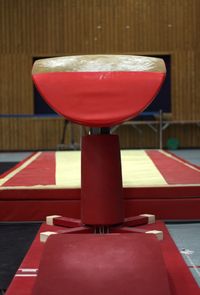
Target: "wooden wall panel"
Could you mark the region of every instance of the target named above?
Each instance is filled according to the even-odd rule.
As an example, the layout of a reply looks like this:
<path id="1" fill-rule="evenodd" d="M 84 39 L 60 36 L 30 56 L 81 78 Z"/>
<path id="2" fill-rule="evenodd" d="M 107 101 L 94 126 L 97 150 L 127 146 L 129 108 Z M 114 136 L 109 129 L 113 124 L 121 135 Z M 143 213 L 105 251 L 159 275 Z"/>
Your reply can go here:
<path id="1" fill-rule="evenodd" d="M 16 118 L 12 119 L 6 118 L 0 118 L 0 131 L 1 137 L 0 146 L 0 150 L 6 151 L 7 150 L 27 150 L 27 145 L 29 150 L 45 150 L 43 149 L 52 150 L 65 148 L 72 143 L 72 139 L 70 131 L 72 126 L 68 125 L 66 129 L 64 144 L 64 147 L 60 146 L 63 133 L 64 122 L 63 118 L 57 117 L 59 118 Z M 74 136 L 73 140 L 76 146 L 80 145 L 81 134 L 86 134 L 85 131 L 80 128 L 81 127 L 73 123 L 72 127 L 74 132 Z"/>
<path id="2" fill-rule="evenodd" d="M 142 125 L 138 126 L 138 129 L 134 129 L 133 127 L 125 125 L 127 126 L 121 126 L 116 132 L 119 136 L 120 140 L 120 144 L 122 149 L 133 148 L 159 148 L 159 133 L 156 133 L 147 126 Z M 199 129 L 200 127 L 195 124 L 181 124 L 179 125 L 175 124 L 171 124 L 167 129 L 163 131 L 163 148 L 167 148 L 168 140 L 173 138 L 179 140 L 179 147 L 183 148 L 200 147 L 200 133 Z"/>
<path id="3" fill-rule="evenodd" d="M 28 0 L 0 0 L 0 114 L 34 114 L 33 95 L 33 89 L 31 77 L 31 70 L 33 57 L 54 56 L 77 54 L 111 53 L 152 55 L 171 54 L 172 100 L 172 118 L 176 120 L 200 120 L 200 44 L 199 40 L 200 18 L 200 0 L 194 0 Z M 0 149 L 14 149 L 51 148 L 57 140 L 57 127 L 51 127 L 56 122 L 52 119 L 37 122 L 27 118 L 26 126 L 21 125 L 26 124 L 24 120 L 9 119 L 9 122 L 0 118 L 0 129 L 7 128 L 6 136 L 1 133 Z M 123 127 L 123 133 L 120 129 L 120 137 L 124 146 L 138 146 L 137 135 L 135 140 L 129 138 L 133 130 L 127 127 Z M 191 127 L 191 136 L 183 140 L 183 145 L 200 146 L 197 141 L 199 130 Z M 154 141 L 150 136 L 148 131 L 144 131 L 143 143 L 150 146 L 154 145 Z M 40 135 L 43 129 L 46 133 L 49 127 L 48 136 L 44 142 L 44 137 Z M 181 138 L 185 136 L 183 128 L 178 128 L 178 134 Z M 12 139 L 7 140 L 7 134 L 20 137 L 16 140 Z M 37 141 L 28 136 L 33 133 Z"/>
<path id="4" fill-rule="evenodd" d="M 199 69 L 195 66 L 198 60 L 194 51 L 190 50 L 180 52 L 178 51 L 174 53 L 173 57 L 174 61 L 173 61 L 176 66 L 173 67 L 173 77 L 172 81 L 173 85 L 172 86 L 173 90 L 172 101 L 172 105 L 173 117 L 178 120 L 200 120 L 200 107 L 199 109 L 200 92 L 196 89 L 198 89 L 196 81 L 197 81 L 199 74 Z"/>
<path id="5" fill-rule="evenodd" d="M 33 114 L 33 101 L 32 97 L 33 87 L 31 79 L 31 74 L 32 62 L 31 57 L 27 55 L 17 54 L 1 54 L 0 57 L 0 114 Z"/>
<path id="6" fill-rule="evenodd" d="M 0 133 L 3 134 L 2 138 L 4 139 L 0 141 L 0 150 L 27 150 L 27 141 L 30 150 L 37 150 L 46 148 L 47 149 L 56 149 L 57 145 L 59 144 L 62 137 L 63 125 L 63 119 L 61 118 L 48 119 L 48 118 L 43 119 L 25 118 L 21 118 L 9 119 L 5 118 L 0 120 Z M 69 140 L 69 132 L 67 129 L 66 139 L 67 143 Z M 6 131 L 9 130 L 9 133 Z"/>

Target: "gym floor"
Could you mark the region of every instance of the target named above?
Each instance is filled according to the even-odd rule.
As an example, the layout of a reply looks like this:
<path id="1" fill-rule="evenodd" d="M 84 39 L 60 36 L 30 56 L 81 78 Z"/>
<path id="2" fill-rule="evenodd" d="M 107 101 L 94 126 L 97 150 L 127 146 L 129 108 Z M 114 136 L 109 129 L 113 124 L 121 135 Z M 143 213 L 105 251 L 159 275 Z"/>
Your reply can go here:
<path id="1" fill-rule="evenodd" d="M 0 222 L 0 294 L 4 294 L 10 283 L 22 260 L 30 246 L 42 222 L 37 222 Z M 182 221 L 178 222 L 170 221 L 165 221 L 168 229 L 184 259 L 200 287 L 200 223 L 198 220 L 193 222 L 187 221 Z M 0 175 L 14 166 L 32 153 L 18 153 L 0 153 Z M 200 150 L 176 150 L 172 152 L 178 156 L 195 165 L 200 166 Z"/>

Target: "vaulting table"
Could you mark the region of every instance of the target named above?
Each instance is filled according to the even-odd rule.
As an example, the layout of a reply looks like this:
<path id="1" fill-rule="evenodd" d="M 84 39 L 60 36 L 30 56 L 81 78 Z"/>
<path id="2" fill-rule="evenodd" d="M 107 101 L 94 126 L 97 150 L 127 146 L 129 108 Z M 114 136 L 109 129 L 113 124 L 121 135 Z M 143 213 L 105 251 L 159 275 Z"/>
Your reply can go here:
<path id="1" fill-rule="evenodd" d="M 34 83 L 48 104 L 58 113 L 62 115 L 68 120 L 91 128 L 91 135 L 82 137 L 81 160 L 81 220 L 75 220 L 64 217 L 55 216 L 47 218 L 52 224 L 66 227 L 61 234 L 53 234 L 47 239 L 33 293 L 38 295 L 43 294 L 86 294 L 105 295 L 109 294 L 160 295 L 167 295 L 171 294 L 167 273 L 159 243 L 154 234 L 150 235 L 141 234 L 142 230 L 132 227 L 147 224 L 153 217 L 146 214 L 130 218 L 124 218 L 120 152 L 118 136 L 109 134 L 109 128 L 136 116 L 150 104 L 158 92 L 165 77 L 166 71 L 163 59 L 125 55 L 86 55 L 51 58 L 39 60 L 34 63 L 32 74 Z"/>

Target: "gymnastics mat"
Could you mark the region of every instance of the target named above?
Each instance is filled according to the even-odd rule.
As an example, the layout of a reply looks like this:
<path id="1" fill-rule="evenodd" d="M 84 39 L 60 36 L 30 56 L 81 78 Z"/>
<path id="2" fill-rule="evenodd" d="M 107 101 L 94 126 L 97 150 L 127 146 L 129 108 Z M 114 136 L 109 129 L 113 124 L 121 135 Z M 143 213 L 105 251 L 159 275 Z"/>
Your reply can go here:
<path id="1" fill-rule="evenodd" d="M 14 220 L 44 220 L 46 215 L 56 214 L 61 215 L 67 215 L 70 217 L 80 217 L 80 196 L 81 192 L 80 159 L 80 151 L 60 151 L 58 152 L 38 152 L 33 154 L 0 177 L 0 212 L 1 220 L 5 221 Z M 144 211 L 155 215 L 162 219 L 200 219 L 200 168 L 185 161 L 169 153 L 162 150 L 121 150 L 123 187 L 126 213 L 127 216 L 137 215 Z"/>

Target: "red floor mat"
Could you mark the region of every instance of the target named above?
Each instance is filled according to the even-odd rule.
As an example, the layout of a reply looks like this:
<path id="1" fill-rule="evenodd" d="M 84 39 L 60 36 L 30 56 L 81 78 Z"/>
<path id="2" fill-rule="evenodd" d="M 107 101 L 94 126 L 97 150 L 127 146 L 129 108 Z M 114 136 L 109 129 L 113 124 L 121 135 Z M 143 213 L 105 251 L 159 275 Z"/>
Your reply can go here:
<path id="1" fill-rule="evenodd" d="M 198 169 L 192 165 L 188 166 L 188 162 L 182 161 L 175 157 L 171 157 L 173 156 L 169 154 L 164 154 L 159 151 L 152 150 L 154 151 L 147 151 L 147 153 L 156 166 L 159 170 L 168 184 L 200 184 L 200 169 L 198 172 Z"/>
<path id="2" fill-rule="evenodd" d="M 44 185 L 48 185 L 55 184 L 55 152 L 49 152 L 47 153 L 43 153 L 35 160 L 31 163 L 25 168 L 16 174 L 16 175 L 6 182 L 5 182 L 3 186 L 23 186 Z"/>
<path id="3" fill-rule="evenodd" d="M 81 192 L 80 187 L 73 187 L 57 186 L 55 183 L 55 173 L 56 169 L 55 152 L 45 152 L 32 155 L 28 158 L 29 161 L 27 165 L 27 159 L 11 170 L 11 173 L 4 174 L 2 179 L 0 179 L 0 207 L 0 221 L 45 220 L 46 215 L 56 214 L 60 215 L 64 214 L 79 217 L 80 215 L 80 198 Z M 167 183 L 163 185 L 141 186 L 124 187 L 124 195 L 126 210 L 126 216 L 143 213 L 152 213 L 162 219 L 200 219 L 200 171 L 196 167 L 160 151 L 152 150 L 148 150 L 147 154 L 159 171 L 161 177 L 164 177 Z M 24 169 L 15 171 L 21 167 Z M 3 181 L 6 176 L 6 182 Z"/>

